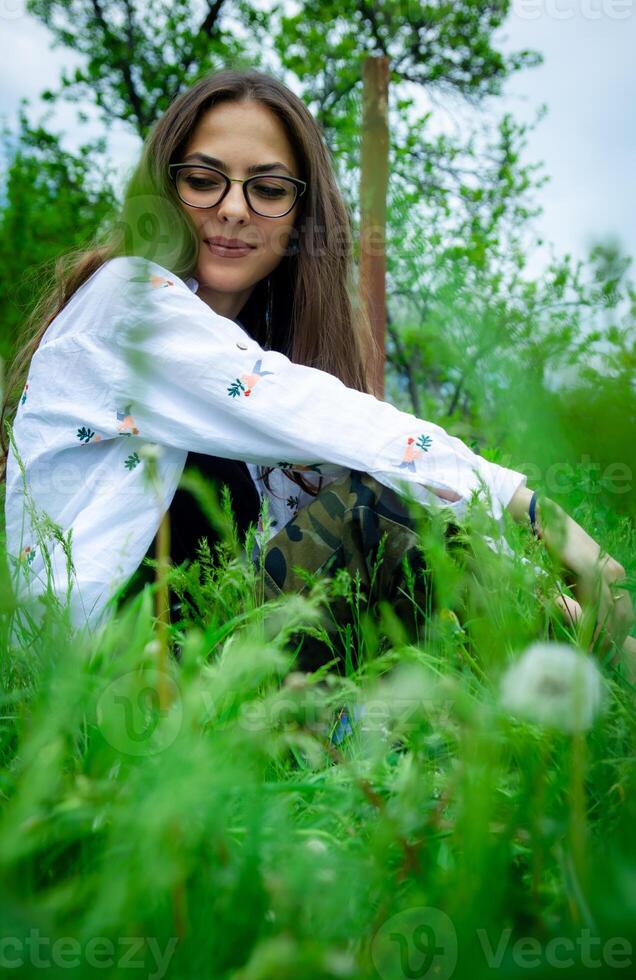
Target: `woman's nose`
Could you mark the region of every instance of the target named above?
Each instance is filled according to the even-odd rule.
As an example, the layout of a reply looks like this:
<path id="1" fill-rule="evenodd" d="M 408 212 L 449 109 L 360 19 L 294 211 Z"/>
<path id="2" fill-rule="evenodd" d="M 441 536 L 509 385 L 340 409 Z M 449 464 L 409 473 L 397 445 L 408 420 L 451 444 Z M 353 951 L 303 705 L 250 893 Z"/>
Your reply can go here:
<path id="1" fill-rule="evenodd" d="M 218 216 L 225 216 L 240 217 L 249 220 L 250 215 L 250 211 L 243 192 L 243 185 L 236 183 L 232 183 L 225 196 L 218 206 Z"/>

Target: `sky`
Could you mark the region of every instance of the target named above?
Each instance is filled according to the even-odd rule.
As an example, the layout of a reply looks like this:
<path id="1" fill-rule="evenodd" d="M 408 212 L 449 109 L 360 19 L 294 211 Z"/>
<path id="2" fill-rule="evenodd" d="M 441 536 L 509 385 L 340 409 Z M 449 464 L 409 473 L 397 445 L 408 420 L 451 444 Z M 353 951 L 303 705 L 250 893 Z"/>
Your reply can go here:
<path id="1" fill-rule="evenodd" d="M 539 193 L 538 200 L 545 212 L 534 224 L 544 241 L 553 243 L 556 253 L 584 259 L 592 240 L 616 236 L 627 253 L 636 258 L 636 30 L 636 0 L 513 0 L 511 13 L 496 36 L 504 53 L 529 48 L 543 53 L 544 65 L 517 73 L 507 82 L 503 97 L 491 106 L 500 115 L 509 110 L 522 122 L 532 120 L 540 103 L 548 103 L 548 113 L 530 136 L 524 162 L 543 161 L 550 180 Z M 29 118 L 39 119 L 46 107 L 37 101 L 41 90 L 55 85 L 63 68 L 71 69 L 80 62 L 66 49 L 52 49 L 49 30 L 25 12 L 23 0 L 0 0 L 0 24 L 4 41 L 0 75 L 0 116 L 13 128 L 20 99 L 30 100 Z M 140 142 L 122 126 L 115 128 L 110 138 L 110 153 L 122 177 L 135 160 Z M 50 126 L 67 133 L 65 144 L 71 149 L 78 144 L 75 106 L 67 105 L 55 110 Z M 539 273 L 550 256 L 546 246 L 531 259 L 530 271 Z M 95 135 L 102 131 L 97 123 L 82 128 L 82 141 L 88 131 Z"/>
<path id="2" fill-rule="evenodd" d="M 548 103 L 548 112 L 531 135 L 525 159 L 545 161 L 545 171 L 551 178 L 538 197 L 546 212 L 538 225 L 545 238 L 554 242 L 557 252 L 583 258 L 593 238 L 616 235 L 626 253 L 636 258 L 636 0 L 515 0 L 511 14 L 500 33 L 503 51 L 535 49 L 544 54 L 543 66 L 518 73 L 508 81 L 504 102 L 519 120 L 530 121 L 539 103 Z"/>

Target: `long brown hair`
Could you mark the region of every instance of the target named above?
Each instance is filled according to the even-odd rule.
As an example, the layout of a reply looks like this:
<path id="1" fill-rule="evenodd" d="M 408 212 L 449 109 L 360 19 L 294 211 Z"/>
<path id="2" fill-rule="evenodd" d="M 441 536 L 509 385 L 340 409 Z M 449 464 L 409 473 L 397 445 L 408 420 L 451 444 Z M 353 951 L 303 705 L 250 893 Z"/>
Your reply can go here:
<path id="1" fill-rule="evenodd" d="M 55 269 L 25 325 L 23 344 L 11 364 L 0 421 L 2 455 L 0 479 L 5 477 L 7 447 L 4 416 L 14 416 L 32 357 L 48 327 L 78 289 L 104 262 L 118 255 L 140 255 L 152 259 L 182 278 L 195 274 L 200 240 L 192 223 L 180 204 L 168 175 L 168 164 L 177 162 L 203 112 L 220 102 L 253 100 L 264 104 L 282 121 L 301 168 L 300 177 L 307 182 L 292 237 L 294 242 L 271 275 L 257 283 L 238 317 L 254 339 L 286 354 L 292 361 L 330 372 L 351 388 L 371 393 L 376 345 L 363 304 L 356 302 L 350 213 L 337 186 L 331 160 L 319 126 L 301 99 L 276 78 L 258 71 L 229 68 L 204 77 L 174 100 L 153 128 L 145 142 L 139 162 L 127 186 L 121 210 L 101 241 L 95 240 L 84 250 L 72 252 L 58 259 Z M 293 481 L 311 493 L 317 492 L 296 473 Z M 271 467 L 264 474 L 266 484 Z"/>

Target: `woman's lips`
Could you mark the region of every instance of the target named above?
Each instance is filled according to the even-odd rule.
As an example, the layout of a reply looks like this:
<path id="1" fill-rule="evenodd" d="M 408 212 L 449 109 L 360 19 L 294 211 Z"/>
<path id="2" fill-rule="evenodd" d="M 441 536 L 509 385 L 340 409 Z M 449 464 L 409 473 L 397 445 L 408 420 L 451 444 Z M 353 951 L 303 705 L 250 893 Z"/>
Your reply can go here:
<path id="1" fill-rule="evenodd" d="M 210 251 L 214 254 L 222 257 L 235 258 L 242 257 L 248 255 L 254 249 L 250 246 L 240 247 L 228 247 L 217 244 L 213 244 L 206 239 L 205 243 Z"/>

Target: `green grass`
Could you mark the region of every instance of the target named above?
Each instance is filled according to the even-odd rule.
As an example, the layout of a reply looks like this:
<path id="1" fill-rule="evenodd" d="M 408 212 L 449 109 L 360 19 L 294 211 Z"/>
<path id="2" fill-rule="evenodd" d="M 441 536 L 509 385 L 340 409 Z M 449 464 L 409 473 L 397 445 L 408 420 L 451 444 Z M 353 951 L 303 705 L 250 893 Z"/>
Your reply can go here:
<path id="1" fill-rule="evenodd" d="M 42 633 L 27 645 L 7 645 L 12 607 L 5 605 L 1 651 L 0 865 L 5 967 L 21 959 L 25 976 L 115 976 L 130 968 L 135 976 L 183 978 L 305 978 L 504 977 L 629 974 L 627 945 L 636 939 L 635 742 L 634 691 L 615 668 L 601 665 L 607 692 L 605 709 L 588 732 L 573 736 L 509 716 L 498 697 L 502 672 L 532 641 L 576 640 L 537 597 L 537 580 L 521 554 L 552 568 L 537 542 L 516 525 L 507 529 L 517 557 L 498 557 L 469 534 L 478 559 L 479 576 L 463 573 L 434 534 L 423 542 L 433 573 L 438 611 L 422 610 L 416 636 L 408 635 L 387 606 L 369 610 L 350 576 L 308 582 L 306 594 L 263 605 L 257 601 L 258 575 L 242 557 L 225 498 L 215 512 L 213 493 L 207 500 L 222 535 L 215 552 L 202 546 L 197 563 L 171 572 L 172 587 L 182 598 L 182 619 L 170 628 L 180 656 L 168 660 L 169 708 L 160 710 L 152 587 L 123 603 L 112 623 L 96 637 L 69 636 L 52 612 Z M 634 574 L 634 531 L 629 521 L 604 516 L 605 546 Z M 334 662 L 314 674 L 300 674 L 296 658 L 304 635 L 323 639 Z M 323 629 L 329 595 L 347 596 L 352 616 L 336 632 Z M 343 741 L 332 742 L 342 708 L 366 708 Z M 461 624 L 438 612 L 441 607 L 457 609 Z"/>

